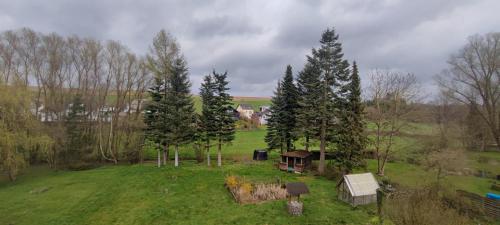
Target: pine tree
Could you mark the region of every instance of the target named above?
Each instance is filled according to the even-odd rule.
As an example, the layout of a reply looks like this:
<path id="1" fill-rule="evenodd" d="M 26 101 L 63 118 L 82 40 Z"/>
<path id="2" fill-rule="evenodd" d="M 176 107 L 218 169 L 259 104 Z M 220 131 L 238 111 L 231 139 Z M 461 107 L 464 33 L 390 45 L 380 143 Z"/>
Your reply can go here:
<path id="1" fill-rule="evenodd" d="M 312 49 L 312 56 L 308 56 L 308 62 L 314 65 L 317 65 L 320 73 L 320 90 L 321 92 L 318 119 L 320 122 L 319 130 L 320 152 L 320 160 L 318 168 L 318 173 L 323 174 L 325 169 L 325 157 L 327 142 L 333 140 L 336 126 L 336 117 L 340 108 L 344 105 L 345 101 L 338 100 L 345 97 L 345 91 L 342 87 L 348 79 L 349 75 L 349 64 L 343 57 L 341 44 L 338 40 L 338 36 L 333 29 L 327 29 L 322 35 L 320 42 L 320 49 Z"/>
<path id="2" fill-rule="evenodd" d="M 349 83 L 343 87 L 347 91 L 345 106 L 340 109 L 337 117 L 339 121 L 336 132 L 335 142 L 337 147 L 335 157 L 338 164 L 343 169 L 345 173 L 349 173 L 354 167 L 359 166 L 362 161 L 362 152 L 366 144 L 367 140 L 366 136 L 364 132 L 365 124 L 363 118 L 363 106 L 361 98 L 361 88 L 360 79 L 356 62 L 353 62 L 352 71 L 351 75 L 349 77 Z"/>
<path id="3" fill-rule="evenodd" d="M 165 121 L 160 119 L 160 115 L 165 114 L 166 112 L 166 108 L 164 105 L 164 94 L 165 96 L 164 80 L 157 76 L 154 79 L 154 83 L 152 87 L 148 90 L 151 100 L 145 107 L 144 122 L 146 124 L 145 133 L 146 138 L 152 141 L 158 145 L 162 144 L 166 145 L 166 133 L 168 133 L 168 130 L 166 130 Z M 157 159 L 159 168 L 161 165 L 161 148 L 158 148 L 158 157 Z"/>
<path id="4" fill-rule="evenodd" d="M 210 156 L 209 152 L 210 148 L 210 141 L 215 138 L 216 128 L 216 123 L 215 100 L 216 102 L 215 96 L 215 92 L 216 86 L 213 76 L 210 74 L 204 77 L 204 81 L 201 85 L 200 91 L 200 95 L 202 102 L 202 113 L 200 118 L 201 122 L 200 127 L 201 137 L 205 143 L 205 148 L 207 156 L 207 165 L 210 166 Z"/>
<path id="5" fill-rule="evenodd" d="M 188 71 L 185 60 L 181 57 L 178 57 L 175 61 L 172 67 L 172 71 L 170 79 L 167 80 L 166 89 L 167 89 L 165 98 L 166 112 L 165 114 L 160 114 L 161 119 L 165 121 L 167 129 L 170 131 L 166 137 L 167 141 L 175 147 L 175 166 L 179 166 L 179 161 L 178 152 L 179 146 L 191 141 L 194 133 L 194 106 L 190 90 L 191 85 L 188 76 Z"/>
<path id="6" fill-rule="evenodd" d="M 297 85 L 299 96 L 298 100 L 297 119 L 297 123 L 295 132 L 297 136 L 302 136 L 305 140 L 305 150 L 309 151 L 311 140 L 312 139 L 319 137 L 319 130 L 320 124 L 318 119 L 319 117 L 320 99 L 321 93 L 321 83 L 319 75 L 320 75 L 318 67 L 315 63 L 308 62 L 298 76 L 297 81 Z"/>
<path id="7" fill-rule="evenodd" d="M 283 97 L 281 83 L 282 82 L 278 81 L 277 87 L 271 100 L 271 105 L 269 110 L 270 112 L 270 116 L 268 119 L 267 128 L 267 132 L 265 138 L 269 150 L 276 149 L 280 149 L 280 152 L 283 153 L 284 143 L 284 136 L 282 132 L 283 130 L 282 110 L 283 106 Z"/>
<path id="8" fill-rule="evenodd" d="M 92 152 L 91 145 L 88 144 L 92 142 L 91 137 L 87 131 L 84 122 L 87 116 L 85 108 L 80 95 L 76 95 L 73 99 L 72 103 L 70 107 L 68 115 L 65 117 L 65 121 L 67 137 L 67 151 L 68 155 L 65 159 L 74 162 L 85 161 L 91 156 Z"/>
<path id="9" fill-rule="evenodd" d="M 284 141 L 286 146 L 286 150 L 289 151 L 293 148 L 293 142 L 297 139 L 295 131 L 296 129 L 296 117 L 298 106 L 298 92 L 297 88 L 294 83 L 294 80 L 292 72 L 292 67 L 288 64 L 286 71 L 281 87 L 282 89 L 282 97 L 281 120 L 283 130 L 282 132 Z"/>
<path id="10" fill-rule="evenodd" d="M 214 110 L 215 120 L 215 137 L 218 143 L 217 146 L 218 164 L 219 168 L 222 164 L 221 151 L 223 143 L 230 143 L 234 140 L 235 128 L 235 122 L 232 115 L 232 96 L 226 92 L 230 89 L 226 86 L 230 83 L 226 80 L 227 76 L 227 72 L 219 74 L 213 71 L 213 77 L 215 85 L 214 93 L 215 99 L 213 106 Z"/>

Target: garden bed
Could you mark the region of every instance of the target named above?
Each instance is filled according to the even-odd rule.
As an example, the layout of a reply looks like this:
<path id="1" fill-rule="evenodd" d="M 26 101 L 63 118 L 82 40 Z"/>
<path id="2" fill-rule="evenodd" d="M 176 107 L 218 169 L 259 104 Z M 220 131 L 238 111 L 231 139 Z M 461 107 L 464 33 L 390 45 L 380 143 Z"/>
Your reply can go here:
<path id="1" fill-rule="evenodd" d="M 284 199 L 287 197 L 287 193 L 286 189 L 282 187 L 281 183 L 253 183 L 239 177 L 235 176 L 228 176 L 225 180 L 225 185 L 226 187 L 232 195 L 236 202 L 243 204 L 254 204 L 263 202 L 267 201 Z"/>

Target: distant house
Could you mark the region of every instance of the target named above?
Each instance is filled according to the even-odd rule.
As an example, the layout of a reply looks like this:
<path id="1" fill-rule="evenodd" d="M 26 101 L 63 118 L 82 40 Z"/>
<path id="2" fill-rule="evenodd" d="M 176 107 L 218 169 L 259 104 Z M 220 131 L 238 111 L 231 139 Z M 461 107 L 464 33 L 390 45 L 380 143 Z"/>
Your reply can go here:
<path id="1" fill-rule="evenodd" d="M 251 119 L 253 114 L 254 114 L 254 110 L 253 109 L 250 105 L 246 104 L 239 104 L 237 108 L 235 109 L 239 112 L 240 118 L 243 117 L 249 119 Z"/>
<path id="2" fill-rule="evenodd" d="M 260 112 L 269 111 L 270 110 L 270 106 L 266 105 L 262 105 L 264 106 L 260 106 L 259 109 Z"/>
<path id="3" fill-rule="evenodd" d="M 256 123 L 260 125 L 266 125 L 270 116 L 270 110 L 266 109 L 264 111 L 256 112 L 253 114 L 252 115 L 252 120 Z"/>
<path id="4" fill-rule="evenodd" d="M 361 174 L 354 174 L 344 175 L 340 181 L 337 186 L 338 196 L 339 199 L 348 203 L 353 206 L 362 205 L 373 203 L 377 201 L 377 190 L 379 187 L 379 185 L 372 173 L 365 173 Z"/>

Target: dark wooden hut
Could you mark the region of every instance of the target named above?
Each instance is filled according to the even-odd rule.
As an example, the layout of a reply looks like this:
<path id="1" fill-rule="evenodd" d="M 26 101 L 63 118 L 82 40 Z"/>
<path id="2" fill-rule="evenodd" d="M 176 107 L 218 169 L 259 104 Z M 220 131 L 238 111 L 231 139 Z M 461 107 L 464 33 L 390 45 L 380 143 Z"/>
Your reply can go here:
<path id="1" fill-rule="evenodd" d="M 289 151 L 282 154 L 281 155 L 281 161 L 279 164 L 279 169 L 285 171 L 301 173 L 305 171 L 306 169 L 310 169 L 312 164 L 312 155 L 309 151 L 301 150 L 298 150 L 294 151 Z"/>

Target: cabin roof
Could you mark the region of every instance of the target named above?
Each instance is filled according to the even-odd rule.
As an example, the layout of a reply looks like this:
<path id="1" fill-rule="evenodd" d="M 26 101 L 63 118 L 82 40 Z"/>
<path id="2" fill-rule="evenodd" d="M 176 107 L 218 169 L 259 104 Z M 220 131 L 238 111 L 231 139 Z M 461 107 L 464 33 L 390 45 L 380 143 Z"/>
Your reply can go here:
<path id="1" fill-rule="evenodd" d="M 286 189 L 290 196 L 297 196 L 302 194 L 306 194 L 309 193 L 309 190 L 305 183 L 301 182 L 294 182 L 290 183 L 287 183 L 286 185 Z"/>
<path id="2" fill-rule="evenodd" d="M 305 158 L 311 156 L 312 154 L 311 152 L 303 150 L 298 150 L 294 151 L 289 151 L 282 154 L 282 156 L 291 157 Z"/>
<path id="3" fill-rule="evenodd" d="M 363 173 L 361 174 L 354 174 L 344 175 L 343 180 L 346 184 L 352 196 L 359 196 L 372 195 L 376 194 L 376 191 L 379 187 L 379 185 L 372 173 Z"/>

